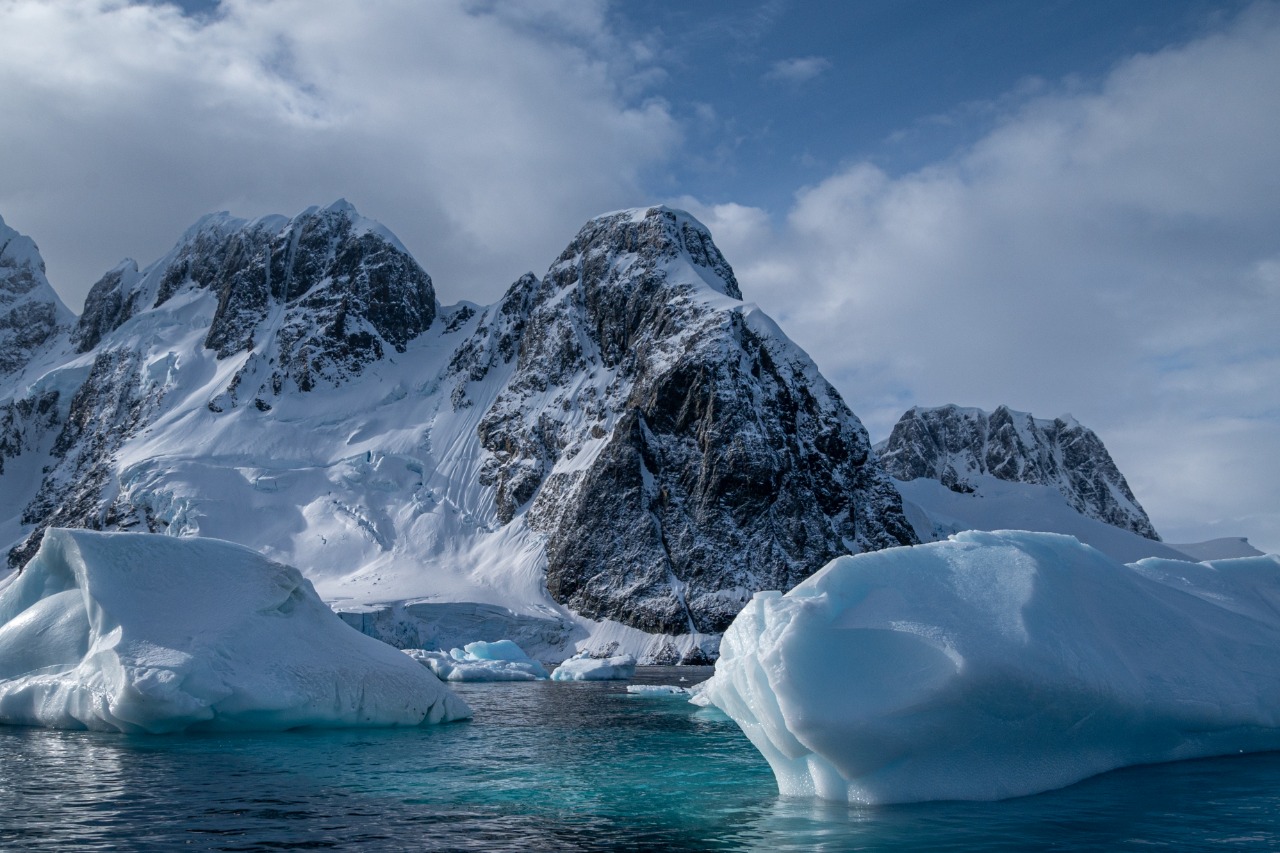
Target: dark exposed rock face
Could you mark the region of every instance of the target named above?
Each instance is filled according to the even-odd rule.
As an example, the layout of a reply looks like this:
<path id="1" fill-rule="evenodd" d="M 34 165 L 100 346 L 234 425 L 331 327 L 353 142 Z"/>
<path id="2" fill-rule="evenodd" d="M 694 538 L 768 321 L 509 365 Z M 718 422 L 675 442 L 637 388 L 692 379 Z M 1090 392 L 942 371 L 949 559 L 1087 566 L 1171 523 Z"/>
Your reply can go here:
<path id="1" fill-rule="evenodd" d="M 116 475 L 112 457 L 122 444 L 139 430 L 160 400 L 152 383 L 148 382 L 137 354 L 124 349 L 98 353 L 88 377 L 74 395 L 52 449 L 55 464 L 45 477 L 35 497 L 23 511 L 22 524 L 36 526 L 24 541 L 11 550 L 7 560 L 12 567 L 21 567 L 35 554 L 47 526 L 103 529 L 117 524 L 109 509 Z"/>
<path id="2" fill-rule="evenodd" d="M 0 474 L 5 473 L 5 459 L 14 459 L 37 448 L 46 435 L 59 425 L 59 392 L 54 390 L 39 393 L 0 405 Z"/>
<path id="3" fill-rule="evenodd" d="M 921 478 L 935 479 L 957 492 L 973 492 L 975 475 L 988 474 L 1002 480 L 1049 486 L 1061 492 L 1071 506 L 1084 515 L 1159 542 L 1160 538 L 1097 434 L 1071 419 L 1044 420 L 1000 406 L 991 413 L 952 406 L 933 408 L 914 408 L 903 415 L 886 442 L 876 448 L 883 468 L 894 477 L 906 481 Z"/>
<path id="4" fill-rule="evenodd" d="M 265 393 L 279 394 L 287 380 L 306 392 L 320 383 L 336 384 L 358 375 L 366 365 L 385 356 L 387 346 L 397 353 L 432 324 L 437 307 L 430 277 L 388 234 L 367 227 L 350 207 L 341 202 L 327 209 L 307 211 L 280 227 L 280 219 L 262 221 L 216 238 L 217 231 L 197 234 L 167 271 L 156 304 L 168 299 L 175 281 L 189 280 L 218 294 L 218 307 L 204 344 L 222 358 L 247 350 L 263 350 L 274 367 L 262 372 L 260 362 L 252 362 L 234 377 L 229 391 L 229 405 L 250 396 L 261 402 Z M 276 313 L 280 314 L 273 328 L 264 328 Z M 248 378 L 258 380 L 252 388 L 241 387 Z"/>
<path id="5" fill-rule="evenodd" d="M 427 329 L 435 318 L 436 302 L 430 278 L 388 232 L 361 217 L 344 201 L 323 209 L 311 209 L 290 220 L 272 216 L 249 223 L 219 214 L 202 219 L 167 257 L 140 275 L 132 261 L 115 268 L 94 286 L 73 336 L 80 352 L 90 352 L 105 336 L 143 309 L 160 307 L 190 287 L 215 293 L 218 301 L 204 344 L 221 359 L 250 350 L 256 354 L 232 379 L 228 389 L 209 407 L 217 411 L 252 400 L 263 411 L 270 408 L 267 398 L 280 393 L 288 382 L 306 392 L 320 383 L 335 384 L 350 380 L 389 351 L 403 352 L 407 343 Z"/>
<path id="6" fill-rule="evenodd" d="M 874 463 L 865 430 L 803 353 L 742 304 L 733 274 L 703 227 L 684 214 L 656 207 L 646 212 L 614 214 L 588 223 L 542 281 L 526 276 L 507 293 L 492 323 L 483 323 L 465 351 L 474 378 L 497 358 L 507 362 L 518 339 L 517 363 L 512 377 L 479 424 L 480 442 L 492 455 L 484 476 L 496 490 L 499 519 L 509 520 L 527 504 L 529 525 L 547 534 L 548 589 L 557 600 L 592 618 L 609 618 L 654 633 L 721 632 L 755 590 L 789 588 L 839 554 L 915 542 L 895 489 Z"/>
<path id="7" fill-rule="evenodd" d="M 131 260 L 127 260 L 102 277 L 91 289 L 86 299 L 84 310 L 72 334 L 78 352 L 85 353 L 96 347 L 103 337 L 119 327 L 137 312 L 140 293 L 136 289 L 139 272 L 136 263 Z"/>
<path id="8" fill-rule="evenodd" d="M 72 318 L 46 280 L 44 263 L 34 242 L 10 228 L 0 218 L 0 378 L 26 366 L 35 352 L 53 340 L 69 323 Z"/>

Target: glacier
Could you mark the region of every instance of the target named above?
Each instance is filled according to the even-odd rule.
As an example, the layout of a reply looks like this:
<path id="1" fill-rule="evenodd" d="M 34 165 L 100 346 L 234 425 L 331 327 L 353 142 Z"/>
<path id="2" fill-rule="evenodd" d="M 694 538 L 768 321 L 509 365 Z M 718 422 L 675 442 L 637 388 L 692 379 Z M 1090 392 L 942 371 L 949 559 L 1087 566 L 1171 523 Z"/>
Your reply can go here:
<path id="1" fill-rule="evenodd" d="M 432 675 L 397 650 L 350 628 L 320 600 L 313 587 L 298 571 L 229 542 L 138 533 L 108 533 L 51 528 L 25 571 L 0 591 L 0 723 L 135 733 L 166 733 L 203 730 L 281 730 L 302 727 L 408 726 L 470 718 L 468 706 Z"/>
<path id="2" fill-rule="evenodd" d="M 549 679 L 549 674 L 540 662 L 532 659 L 513 641 L 504 639 L 492 642 L 476 641 L 446 652 L 417 649 L 403 649 L 407 655 L 432 671 L 436 676 L 445 681 L 528 681 Z"/>
<path id="3" fill-rule="evenodd" d="M 1152 558 L 1124 565 L 1066 535 L 1015 531 L 968 531 L 941 542 L 838 558 L 785 595 L 759 592 L 725 633 L 714 675 L 700 696 L 733 717 L 773 768 L 781 795 L 873 804 L 940 800 L 995 800 L 1055 789 L 1117 767 L 1280 748 L 1280 556 L 1251 557 L 1202 563 Z"/>

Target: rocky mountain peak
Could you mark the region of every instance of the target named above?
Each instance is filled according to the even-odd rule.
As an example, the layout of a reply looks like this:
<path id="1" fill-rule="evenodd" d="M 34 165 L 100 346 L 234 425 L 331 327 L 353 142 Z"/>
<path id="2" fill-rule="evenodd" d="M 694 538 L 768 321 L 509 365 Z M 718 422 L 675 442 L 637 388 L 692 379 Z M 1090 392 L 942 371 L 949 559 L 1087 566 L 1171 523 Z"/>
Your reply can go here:
<path id="1" fill-rule="evenodd" d="M 1159 542 L 1160 538 L 1100 439 L 1068 414 L 1048 421 L 1001 405 L 991 412 L 949 405 L 935 408 L 914 408 L 906 412 L 895 426 L 889 438 L 876 447 L 882 467 L 893 477 L 905 481 L 923 478 L 936 479 L 955 492 L 976 492 L 980 475 L 989 475 L 1001 480 L 1047 486 L 1057 489 L 1074 509 L 1084 515 Z"/>
<path id="2" fill-rule="evenodd" d="M 74 317 L 54 291 L 45 275 L 45 264 L 34 241 L 10 227 L 0 217 L 0 378 L 26 366 L 35 352 L 72 324 Z"/>
<path id="3" fill-rule="evenodd" d="M 101 339 L 137 313 L 140 294 L 136 286 L 140 277 L 137 263 L 131 259 L 125 259 L 94 284 L 87 295 L 83 311 L 72 334 L 72 339 L 80 353 L 85 353 L 97 346 Z"/>
<path id="4" fill-rule="evenodd" d="M 158 311 L 183 291 L 205 291 L 216 297 L 216 307 L 203 344 L 221 359 L 249 351 L 251 360 L 235 374 L 228 389 L 210 404 L 217 411 L 249 398 L 261 408 L 289 382 L 305 392 L 320 382 L 339 383 L 351 378 L 389 351 L 400 352 L 433 323 L 437 306 L 431 280 L 389 229 L 360 215 L 351 203 L 341 200 L 326 207 L 311 207 L 292 218 L 269 216 L 249 221 L 221 213 L 207 215 L 191 226 L 168 254 L 142 272 L 130 261 L 107 273 L 92 289 L 73 338 L 82 353 L 90 351 L 119 326 L 143 311 Z"/>
<path id="5" fill-rule="evenodd" d="M 584 225 L 552 267 L 549 277 L 562 281 L 573 278 L 617 284 L 637 280 L 634 269 L 657 272 L 672 261 L 685 260 L 697 271 L 703 284 L 720 293 L 739 300 L 742 296 L 733 271 L 716 246 L 705 226 L 687 212 L 662 206 L 614 212 L 594 218 Z M 618 273 L 610 276 L 610 268 Z M 571 272 L 566 267 L 578 268 Z"/>
<path id="6" fill-rule="evenodd" d="M 674 634 L 721 631 L 756 589 L 789 588 L 836 554 L 916 542 L 902 514 L 900 498 L 871 457 L 866 431 L 804 353 L 755 310 L 743 304 L 731 269 L 702 225 L 683 212 L 657 207 L 609 214 L 586 223 L 542 280 L 527 275 L 477 326 L 475 343 L 461 348 L 471 365 L 497 365 L 492 352 L 518 353 L 509 379 L 481 419 L 476 433 L 488 455 L 479 480 L 494 490 L 497 519 L 506 524 L 523 512 L 530 527 L 547 535 L 547 589 L 556 600 L 591 618 L 615 620 L 645 631 Z M 456 388 L 454 400 L 469 400 L 464 383 Z"/>

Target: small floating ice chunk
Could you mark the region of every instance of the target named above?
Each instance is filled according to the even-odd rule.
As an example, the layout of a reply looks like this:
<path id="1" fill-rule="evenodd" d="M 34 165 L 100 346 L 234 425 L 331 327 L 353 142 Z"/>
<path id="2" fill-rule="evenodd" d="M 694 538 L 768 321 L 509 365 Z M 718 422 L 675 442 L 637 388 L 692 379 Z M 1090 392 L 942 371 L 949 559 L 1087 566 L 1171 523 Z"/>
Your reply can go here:
<path id="1" fill-rule="evenodd" d="M 221 541 L 146 534 L 49 529 L 28 568 L 0 593 L 0 723 L 144 733 L 196 730 L 279 730 L 304 726 L 336 727 L 410 725 L 461 719 L 472 715 L 463 700 L 393 648 L 349 627 L 325 605 L 297 570 L 271 561 L 244 547 Z"/>
<path id="2" fill-rule="evenodd" d="M 1126 566 L 1065 535 L 1003 531 L 961 533 L 944 542 L 838 558 L 787 594 L 758 593 L 726 631 L 715 673 L 702 694 L 735 720 L 769 762 L 782 794 L 871 804 L 949 799 L 990 800 L 1048 791 L 1121 766 L 1280 748 L 1280 557 L 1257 557 L 1199 564 L 1150 559 Z"/>
<path id="3" fill-rule="evenodd" d="M 551 679 L 557 681 L 625 680 L 635 676 L 636 660 L 632 655 L 624 655 L 605 658 L 593 658 L 584 652 L 562 662 L 551 674 Z"/>
<path id="4" fill-rule="evenodd" d="M 651 697 L 678 697 L 686 700 L 691 696 L 693 691 L 689 688 L 676 685 L 661 685 L 631 684 L 626 687 L 626 693 Z"/>
<path id="5" fill-rule="evenodd" d="M 467 644 L 462 648 L 454 648 L 450 652 L 409 649 L 404 652 L 432 671 L 442 680 L 458 682 L 546 680 L 549 676 L 542 664 L 532 659 L 512 640 L 500 640 L 493 642 L 478 641 Z"/>

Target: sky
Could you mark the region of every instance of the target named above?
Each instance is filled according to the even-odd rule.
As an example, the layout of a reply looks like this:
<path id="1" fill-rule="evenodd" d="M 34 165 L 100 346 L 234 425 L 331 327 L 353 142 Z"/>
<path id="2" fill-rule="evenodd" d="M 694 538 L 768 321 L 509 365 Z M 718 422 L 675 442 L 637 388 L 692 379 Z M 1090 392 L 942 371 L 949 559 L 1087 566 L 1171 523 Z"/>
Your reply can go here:
<path id="1" fill-rule="evenodd" d="M 0 0 L 0 217 L 39 243 L 53 284 L 75 312 L 94 281 L 126 255 L 146 264 L 163 254 L 198 216 L 220 209 L 251 218 L 345 198 L 395 232 L 433 277 L 440 300 L 491 302 L 524 271 L 543 272 L 586 219 L 610 210 L 662 202 L 687 209 L 706 223 L 736 272 L 746 299 L 760 304 L 811 355 L 878 441 L 910 405 L 1008 406 L 1047 418 L 1069 412 L 1100 435 L 1167 542 L 1245 535 L 1263 549 L 1280 552 L 1280 23 L 1280 3 L 1191 0 L 906 0 L 678 2 L 391 0 L 358 4 L 320 0 L 190 0 L 181 4 L 119 0 Z"/>

